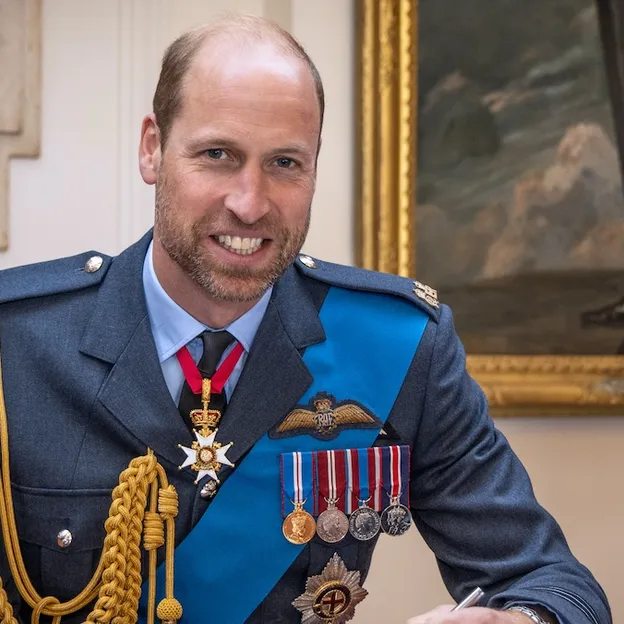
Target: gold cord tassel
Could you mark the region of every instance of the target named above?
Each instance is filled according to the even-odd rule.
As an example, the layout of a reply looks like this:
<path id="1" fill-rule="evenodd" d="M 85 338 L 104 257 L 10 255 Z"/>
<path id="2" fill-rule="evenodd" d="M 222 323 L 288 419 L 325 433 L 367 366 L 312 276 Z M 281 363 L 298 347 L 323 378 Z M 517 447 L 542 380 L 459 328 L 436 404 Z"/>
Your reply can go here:
<path id="1" fill-rule="evenodd" d="M 11 488 L 9 465 L 8 427 L 2 384 L 2 368 L 0 363 L 0 447 L 2 456 L 0 482 L 0 522 L 3 540 L 11 574 L 21 597 L 33 610 L 31 624 L 38 624 L 41 615 L 53 617 L 53 624 L 60 624 L 62 617 L 78 611 L 97 598 L 95 605 L 84 624 L 136 624 L 138 617 L 138 608 L 142 584 L 140 543 L 143 534 L 144 547 L 149 553 L 148 624 L 154 624 L 156 561 L 158 548 L 166 544 L 166 586 L 165 597 L 158 606 L 158 616 L 164 623 L 175 624 L 182 617 L 182 606 L 173 596 L 175 532 L 174 520 L 178 512 L 178 498 L 174 487 L 168 484 L 166 473 L 150 449 L 146 455 L 133 459 L 119 477 L 119 483 L 112 492 L 112 500 L 105 526 L 106 535 L 102 553 L 98 567 L 89 583 L 78 596 L 65 603 L 52 596 L 42 597 L 37 593 L 25 568 L 16 526 Z M 0 624 L 18 624 L 2 583 L 0 578 Z M 149 493 L 150 510 L 146 511 Z"/>

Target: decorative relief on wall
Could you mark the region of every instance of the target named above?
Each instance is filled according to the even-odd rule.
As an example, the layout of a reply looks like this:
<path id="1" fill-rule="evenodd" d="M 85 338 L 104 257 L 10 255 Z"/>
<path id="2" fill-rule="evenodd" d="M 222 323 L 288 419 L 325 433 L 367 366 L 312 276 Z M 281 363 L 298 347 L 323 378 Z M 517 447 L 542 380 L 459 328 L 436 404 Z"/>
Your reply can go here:
<path id="1" fill-rule="evenodd" d="M 12 157 L 38 157 L 40 147 L 41 69 L 41 0 L 0 0 L 0 250 L 5 250 L 8 246 L 9 190 L 9 162 Z"/>

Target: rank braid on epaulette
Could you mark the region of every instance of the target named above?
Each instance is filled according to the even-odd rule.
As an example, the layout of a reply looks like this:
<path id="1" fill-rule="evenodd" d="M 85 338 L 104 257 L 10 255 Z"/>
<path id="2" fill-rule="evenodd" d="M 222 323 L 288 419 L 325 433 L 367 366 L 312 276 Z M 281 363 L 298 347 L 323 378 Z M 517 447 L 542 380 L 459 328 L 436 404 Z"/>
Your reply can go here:
<path id="1" fill-rule="evenodd" d="M 145 456 L 134 458 L 119 477 L 119 482 L 112 492 L 112 500 L 105 526 L 105 536 L 102 553 L 97 569 L 86 587 L 75 598 L 63 603 L 53 596 L 42 597 L 38 594 L 25 568 L 16 525 L 11 487 L 9 461 L 8 428 L 2 381 L 2 367 L 0 362 L 0 448 L 2 455 L 0 481 L 0 522 L 5 550 L 12 577 L 20 596 L 33 609 L 32 622 L 37 624 L 42 616 L 52 617 L 53 624 L 60 624 L 62 617 L 75 613 L 95 600 L 95 605 L 83 624 L 97 624 L 114 621 L 120 624 L 133 624 L 137 622 L 141 582 L 141 534 L 144 548 L 148 553 L 148 585 L 147 624 L 155 624 L 155 615 L 165 624 L 174 624 L 182 618 L 182 606 L 173 596 L 174 578 L 175 518 L 178 513 L 178 497 L 175 488 L 169 484 L 165 471 L 150 449 Z M 156 608 L 156 577 L 157 549 L 165 545 L 165 595 Z M 18 624 L 2 583 L 0 578 L 0 624 Z"/>

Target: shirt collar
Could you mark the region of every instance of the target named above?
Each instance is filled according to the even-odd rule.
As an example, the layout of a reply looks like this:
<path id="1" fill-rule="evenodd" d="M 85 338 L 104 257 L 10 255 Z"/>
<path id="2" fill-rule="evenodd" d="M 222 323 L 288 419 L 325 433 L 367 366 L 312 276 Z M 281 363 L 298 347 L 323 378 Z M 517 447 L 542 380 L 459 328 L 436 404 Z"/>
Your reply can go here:
<path id="1" fill-rule="evenodd" d="M 153 265 L 153 241 L 148 248 L 143 268 L 143 284 L 149 319 L 159 359 L 161 363 L 176 353 L 181 348 L 206 329 L 214 329 L 205 325 L 196 319 L 174 301 L 165 291 L 158 280 Z M 272 291 L 271 286 L 256 304 L 243 315 L 224 328 L 231 333 L 236 340 L 241 343 L 246 352 L 250 350 L 257 331 L 266 311 Z"/>

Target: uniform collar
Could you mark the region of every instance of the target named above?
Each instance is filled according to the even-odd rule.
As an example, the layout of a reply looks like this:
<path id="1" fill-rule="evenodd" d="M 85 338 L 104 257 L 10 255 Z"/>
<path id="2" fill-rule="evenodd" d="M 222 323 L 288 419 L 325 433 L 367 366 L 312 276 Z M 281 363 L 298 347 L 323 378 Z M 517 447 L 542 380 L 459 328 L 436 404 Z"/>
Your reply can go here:
<path id="1" fill-rule="evenodd" d="M 153 265 L 153 242 L 148 247 L 143 266 L 143 286 L 148 314 L 157 352 L 161 363 L 173 355 L 181 348 L 205 330 L 214 330 L 196 319 L 174 301 L 166 292 L 158 280 Z M 272 292 L 272 286 L 253 307 L 240 317 L 225 327 L 248 353 L 251 348 L 259 326 L 265 314 Z"/>

